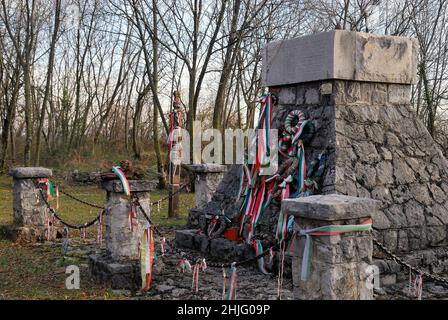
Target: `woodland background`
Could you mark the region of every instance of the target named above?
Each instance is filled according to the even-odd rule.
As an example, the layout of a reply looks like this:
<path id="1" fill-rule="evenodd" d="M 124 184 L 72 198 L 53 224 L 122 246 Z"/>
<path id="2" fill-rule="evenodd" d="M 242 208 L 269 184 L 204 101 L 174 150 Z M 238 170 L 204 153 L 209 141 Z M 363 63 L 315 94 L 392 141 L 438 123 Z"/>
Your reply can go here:
<path id="1" fill-rule="evenodd" d="M 381 34 L 414 37 L 421 43 L 418 58 L 418 82 L 413 87 L 413 108 L 446 154 L 448 150 L 448 115 L 448 0 L 172 0 L 0 0 L 0 171 L 6 171 L 11 165 L 41 165 L 65 169 L 102 168 L 119 159 L 128 158 L 141 163 L 161 176 L 166 157 L 166 141 L 173 90 L 180 90 L 187 126 L 191 130 L 192 120 L 203 120 L 207 126 L 217 128 L 245 128 L 253 126 L 257 106 L 255 100 L 265 90 L 260 86 L 261 53 L 265 43 L 338 28 Z"/>

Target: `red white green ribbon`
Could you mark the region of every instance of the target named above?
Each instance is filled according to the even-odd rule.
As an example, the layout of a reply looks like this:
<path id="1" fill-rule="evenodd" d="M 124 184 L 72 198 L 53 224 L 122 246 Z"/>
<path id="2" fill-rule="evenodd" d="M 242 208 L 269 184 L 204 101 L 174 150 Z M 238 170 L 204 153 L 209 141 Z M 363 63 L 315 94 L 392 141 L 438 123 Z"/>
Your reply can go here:
<path id="1" fill-rule="evenodd" d="M 255 240 L 252 241 L 252 245 L 254 249 L 256 257 L 263 254 L 263 248 L 260 240 L 253 239 Z M 263 256 L 259 258 L 258 257 L 257 261 L 259 269 L 262 273 L 266 275 L 270 273 L 266 271 L 266 265 L 264 257 Z"/>
<path id="2" fill-rule="evenodd" d="M 223 281 L 222 296 L 222 300 L 226 299 L 225 298 L 226 290 L 226 279 L 227 277 L 225 268 L 223 265 L 222 270 Z"/>
<path id="3" fill-rule="evenodd" d="M 206 271 L 207 267 L 206 263 L 204 258 L 202 259 L 200 259 L 195 265 L 193 270 L 192 287 L 195 291 L 196 292 L 198 292 L 199 282 L 199 272 L 200 268 L 204 273 Z"/>
<path id="4" fill-rule="evenodd" d="M 130 229 L 131 232 L 135 231 L 134 230 L 134 224 L 133 220 L 134 216 L 133 209 L 133 205 L 131 204 L 129 213 L 128 218 Z"/>
<path id="5" fill-rule="evenodd" d="M 190 263 L 187 259 L 183 258 L 181 258 L 176 267 L 177 271 L 183 273 L 187 272 L 191 272 L 192 268 Z"/>
<path id="6" fill-rule="evenodd" d="M 55 187 L 56 191 L 55 194 L 56 206 L 56 210 L 60 209 L 59 208 L 59 191 L 58 187 Z"/>
<path id="7" fill-rule="evenodd" d="M 286 243 L 281 241 L 280 246 L 281 251 L 280 249 L 281 256 L 280 263 L 278 269 L 278 291 L 277 293 L 279 301 L 281 298 L 282 289 L 283 285 L 284 263 L 286 246 Z"/>
<path id="8" fill-rule="evenodd" d="M 50 222 L 49 211 L 46 207 L 44 213 L 45 217 L 45 236 L 47 241 L 51 240 L 50 239 Z"/>
<path id="9" fill-rule="evenodd" d="M 272 99 L 271 94 L 267 94 L 260 99 L 261 104 L 262 104 L 259 118 L 257 128 L 257 146 L 256 163 L 255 167 L 258 169 L 260 166 L 265 164 L 265 159 L 270 153 L 270 131 L 272 119 Z"/>
<path id="10" fill-rule="evenodd" d="M 236 262 L 233 262 L 231 266 L 231 276 L 230 285 L 227 298 L 229 300 L 235 300 L 236 298 L 236 285 L 237 277 Z"/>
<path id="11" fill-rule="evenodd" d="M 241 168 L 240 182 L 237 195 L 237 201 L 239 200 L 242 194 L 245 182 L 245 170 L 244 163 Z"/>
<path id="12" fill-rule="evenodd" d="M 301 280 L 305 282 L 308 278 L 310 272 L 312 252 L 313 248 L 313 236 L 328 236 L 337 235 L 349 232 L 356 232 L 367 231 L 371 230 L 372 226 L 372 219 L 369 219 L 359 225 L 332 225 L 319 227 L 317 228 L 300 230 L 299 235 L 306 237 L 305 246 L 303 256 L 301 271 Z"/>
<path id="13" fill-rule="evenodd" d="M 146 226 L 143 230 L 143 234 L 142 239 L 140 242 L 140 263 L 141 271 L 142 287 L 144 291 L 147 291 L 150 287 L 152 276 L 152 269 L 154 257 L 154 239 L 153 230 L 152 226 Z"/>
<path id="14" fill-rule="evenodd" d="M 281 212 L 280 211 L 277 226 L 276 237 L 279 241 L 281 244 L 286 238 L 289 215 Z M 281 200 L 289 198 L 290 188 L 288 183 L 282 191 L 281 196 Z"/>
<path id="15" fill-rule="evenodd" d="M 263 206 L 265 195 L 265 190 L 266 188 L 265 181 L 264 177 L 263 177 L 261 186 L 257 193 L 256 199 L 251 213 L 250 214 L 251 219 L 249 227 L 249 233 L 247 239 L 246 239 L 249 244 L 252 236 L 253 236 L 256 225 L 258 222 L 260 218 L 261 214 L 263 210 Z"/>
<path id="16" fill-rule="evenodd" d="M 97 234 L 97 242 L 100 246 L 102 243 L 103 225 L 103 211 L 101 211 L 99 215 L 98 223 Z"/>
<path id="17" fill-rule="evenodd" d="M 130 196 L 130 186 L 128 181 L 125 175 L 120 168 L 121 167 L 112 167 L 112 171 L 117 175 L 121 182 L 123 187 L 124 193 L 128 196 Z"/>
<path id="18" fill-rule="evenodd" d="M 299 158 L 299 163 L 297 173 L 297 179 L 299 183 L 298 189 L 300 190 L 304 188 L 305 184 L 306 174 L 306 169 L 305 152 L 304 147 L 302 141 L 299 141 L 298 148 L 298 153 L 297 157 Z"/>
<path id="19" fill-rule="evenodd" d="M 304 129 L 309 122 L 309 120 L 304 120 L 301 124 L 299 128 L 294 134 L 294 135 L 292 139 L 292 144 L 295 144 L 297 142 L 304 130 Z"/>
<path id="20" fill-rule="evenodd" d="M 164 237 L 163 236 L 160 243 L 161 249 L 161 256 L 164 256 L 165 254 L 165 250 L 166 238 Z"/>

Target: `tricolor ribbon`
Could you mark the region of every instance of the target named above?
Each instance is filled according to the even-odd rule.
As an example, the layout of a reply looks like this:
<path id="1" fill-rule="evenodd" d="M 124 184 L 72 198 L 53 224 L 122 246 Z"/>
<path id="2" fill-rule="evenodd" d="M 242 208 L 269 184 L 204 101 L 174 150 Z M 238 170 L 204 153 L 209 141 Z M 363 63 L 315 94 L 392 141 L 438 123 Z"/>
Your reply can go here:
<path id="1" fill-rule="evenodd" d="M 45 212 L 45 232 L 46 240 L 49 241 L 50 239 L 50 222 L 49 211 L 46 207 Z"/>
<path id="2" fill-rule="evenodd" d="M 161 256 L 164 256 L 165 254 L 165 250 L 166 238 L 164 237 L 163 236 L 160 243 L 161 249 Z"/>
<path id="3" fill-rule="evenodd" d="M 263 248 L 260 240 L 253 239 L 252 241 L 252 245 L 254 249 L 256 257 L 263 254 Z M 261 257 L 257 259 L 258 266 L 260 271 L 264 274 L 266 275 L 270 273 L 266 271 L 266 265 L 265 260 L 263 256 L 261 256 Z"/>
<path id="4" fill-rule="evenodd" d="M 59 208 L 59 191 L 58 187 L 54 188 L 56 189 L 55 195 L 56 205 L 56 210 L 60 209 Z"/>
<path id="5" fill-rule="evenodd" d="M 418 300 L 422 300 L 423 286 L 423 274 L 419 273 L 421 274 L 417 275 L 414 281 L 414 288 L 415 296 L 417 299 Z"/>
<path id="6" fill-rule="evenodd" d="M 372 219 L 369 219 L 359 225 L 334 225 L 318 227 L 318 228 L 300 230 L 299 235 L 306 237 L 305 246 L 303 256 L 301 271 L 301 280 L 305 282 L 308 278 L 310 272 L 312 252 L 313 246 L 313 236 L 327 236 L 338 235 L 349 232 L 356 232 L 367 231 L 371 230 L 372 226 Z"/>
<path id="7" fill-rule="evenodd" d="M 190 263 L 187 259 L 183 258 L 182 257 L 176 267 L 177 271 L 183 273 L 187 272 L 191 272 L 192 268 L 192 267 Z"/>
<path id="8" fill-rule="evenodd" d="M 242 193 L 244 186 L 245 177 L 245 173 L 244 164 L 241 168 L 240 182 L 237 195 L 237 199 L 236 200 L 238 201 L 242 194 Z"/>
<path id="9" fill-rule="evenodd" d="M 119 168 L 121 167 L 112 167 L 112 171 L 117 175 L 120 180 L 122 184 L 124 193 L 129 197 L 130 197 L 130 186 L 128 181 L 125 175 L 121 169 Z"/>
<path id="10" fill-rule="evenodd" d="M 281 212 L 280 211 L 277 226 L 276 237 L 280 242 L 281 244 L 286 238 L 286 237 L 288 230 L 289 215 Z M 281 200 L 289 198 L 289 184 L 286 184 L 285 188 L 282 190 L 281 195 Z"/>
<path id="11" fill-rule="evenodd" d="M 98 243 L 101 247 L 103 235 L 103 228 L 104 216 L 103 218 L 104 211 L 101 211 L 99 215 L 98 226 L 97 233 L 98 231 L 97 240 Z"/>
<path id="12" fill-rule="evenodd" d="M 229 300 L 235 300 L 236 298 L 236 287 L 237 275 L 236 262 L 233 262 L 231 265 L 231 276 L 230 285 L 227 298 Z"/>
<path id="13" fill-rule="evenodd" d="M 147 291 L 150 287 L 152 276 L 153 271 L 152 269 L 154 257 L 154 243 L 153 228 L 151 225 L 145 227 L 143 231 L 143 235 L 142 240 L 140 244 L 140 255 L 142 287 L 144 291 Z"/>
<path id="14" fill-rule="evenodd" d="M 197 292 L 198 292 L 199 280 L 199 272 L 200 268 L 204 273 L 206 271 L 207 267 L 206 263 L 204 258 L 199 260 L 198 261 L 195 265 L 193 270 L 192 285 L 192 289 L 196 290 L 194 291 Z"/>
<path id="15" fill-rule="evenodd" d="M 128 217 L 129 217 L 128 219 L 131 233 L 132 232 L 134 231 L 134 224 L 133 220 L 134 216 L 133 211 L 133 207 L 131 204 L 129 213 Z"/>
<path id="16" fill-rule="evenodd" d="M 286 244 L 287 243 L 283 242 L 280 244 L 281 254 L 281 259 L 280 263 L 278 267 L 278 286 L 277 295 L 279 300 L 281 299 L 281 295 L 283 286 L 283 282 L 284 266 L 285 252 L 286 248 Z"/>
<path id="17" fill-rule="evenodd" d="M 263 210 L 263 206 L 265 195 L 265 188 L 266 190 L 265 180 L 263 176 L 262 184 L 257 194 L 256 200 L 254 205 L 253 210 L 250 214 L 251 215 L 251 219 L 249 227 L 249 233 L 247 238 L 247 242 L 250 243 L 251 237 L 253 236 L 255 229 L 256 225 L 258 222 L 261 216 Z"/>
<path id="18" fill-rule="evenodd" d="M 223 265 L 222 270 L 223 281 L 222 296 L 222 300 L 226 299 L 225 298 L 226 290 L 226 277 L 227 279 L 225 267 Z"/>

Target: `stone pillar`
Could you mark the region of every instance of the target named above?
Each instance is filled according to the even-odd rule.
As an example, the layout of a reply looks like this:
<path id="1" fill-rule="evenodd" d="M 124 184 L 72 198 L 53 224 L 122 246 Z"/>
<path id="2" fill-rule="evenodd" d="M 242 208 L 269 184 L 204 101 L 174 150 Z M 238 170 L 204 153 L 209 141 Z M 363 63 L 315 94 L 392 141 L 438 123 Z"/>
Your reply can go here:
<path id="1" fill-rule="evenodd" d="M 390 250 L 408 261 L 414 261 L 416 266 L 443 275 L 447 270 L 448 254 L 446 248 L 448 241 L 448 161 L 439 147 L 415 112 L 411 104 L 412 86 L 416 81 L 418 45 L 415 39 L 338 30 L 292 39 L 281 42 L 271 42 L 265 49 L 263 61 L 263 83 L 278 94 L 279 101 L 273 112 L 274 126 L 278 128 L 291 110 L 302 110 L 315 125 L 317 134 L 305 148 L 307 162 L 312 160 L 325 149 L 327 156 L 325 170 L 319 186 L 319 193 L 324 194 L 334 193 L 359 197 L 372 198 L 381 202 L 377 216 L 373 216 L 374 236 Z M 406 272 L 397 273 L 398 267 L 392 262 L 383 263 L 379 261 L 382 282 L 391 284 L 397 281 L 406 281 L 409 276 Z M 383 254 L 375 251 L 375 255 L 382 260 Z M 389 272 L 389 279 L 383 276 Z"/>
<path id="2" fill-rule="evenodd" d="M 146 221 L 143 216 L 139 215 L 134 221 L 134 232 L 131 232 L 129 222 L 129 214 L 131 207 L 130 201 L 123 192 L 122 183 L 118 180 L 104 181 L 100 186 L 107 191 L 107 200 L 106 207 L 107 213 L 105 217 L 105 233 L 106 251 L 115 261 L 134 259 L 138 259 L 138 241 L 137 222 L 139 218 L 142 222 Z M 153 184 L 149 181 L 145 180 L 130 180 L 131 200 L 135 194 L 137 195 L 142 206 L 146 213 L 150 216 L 150 192 L 153 188 Z"/>
<path id="3" fill-rule="evenodd" d="M 90 272 L 95 280 L 108 286 L 114 289 L 129 289 L 133 291 L 138 289 L 141 283 L 140 274 L 140 266 L 138 252 L 138 220 L 145 222 L 147 221 L 140 212 L 138 216 L 134 219 L 134 232 L 131 231 L 129 223 L 130 201 L 123 192 L 123 186 L 119 180 L 101 181 L 101 187 L 107 191 L 107 197 L 105 221 L 105 240 L 106 250 L 103 254 L 89 256 L 89 263 Z M 150 192 L 155 186 L 153 182 L 146 180 L 129 180 L 131 195 L 131 200 L 135 194 L 137 195 L 142 206 L 149 217 L 150 215 Z"/>
<path id="4" fill-rule="evenodd" d="M 226 165 L 212 164 L 195 164 L 190 166 L 192 170 L 195 174 L 195 191 L 196 209 L 203 209 L 207 203 L 211 200 L 213 195 L 216 191 L 227 169 Z"/>
<path id="5" fill-rule="evenodd" d="M 36 185 L 37 179 L 46 179 L 52 176 L 52 170 L 41 167 L 17 167 L 10 170 L 9 174 L 13 179 L 13 225 L 9 228 L 11 237 L 15 240 L 32 241 L 39 240 L 43 240 L 45 235 L 45 217 L 47 206 L 41 198 L 40 192 Z"/>
<path id="6" fill-rule="evenodd" d="M 287 199 L 282 202 L 282 212 L 295 217 L 295 229 L 297 236 L 292 240 L 291 247 L 294 294 L 295 299 L 306 300 L 310 299 L 317 300 L 358 300 L 373 299 L 373 291 L 372 286 L 367 286 L 368 278 L 372 271 L 372 255 L 373 245 L 370 231 L 344 233 L 339 235 L 323 236 L 313 236 L 312 247 L 311 266 L 308 281 L 301 280 L 301 272 L 306 236 L 299 236 L 299 230 L 303 230 L 332 225 L 358 225 L 370 218 L 378 209 L 378 202 L 372 199 L 351 197 L 333 194 L 331 195 L 319 195 L 293 199 Z"/>

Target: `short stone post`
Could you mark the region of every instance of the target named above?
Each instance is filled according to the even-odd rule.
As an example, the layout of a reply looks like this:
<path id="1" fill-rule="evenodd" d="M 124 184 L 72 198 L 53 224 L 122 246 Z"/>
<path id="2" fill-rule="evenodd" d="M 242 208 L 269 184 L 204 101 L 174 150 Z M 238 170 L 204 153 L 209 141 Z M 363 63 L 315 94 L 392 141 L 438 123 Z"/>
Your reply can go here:
<path id="1" fill-rule="evenodd" d="M 9 174 L 13 179 L 13 224 L 9 229 L 10 236 L 13 240 L 28 241 L 44 240 L 45 235 L 45 223 L 47 206 L 41 197 L 40 192 L 36 184 L 36 180 L 41 179 L 46 179 L 52 176 L 52 170 L 41 167 L 16 167 L 10 170 Z"/>
<path id="2" fill-rule="evenodd" d="M 213 195 L 216 191 L 227 169 L 226 165 L 212 164 L 195 164 L 190 166 L 192 170 L 195 174 L 195 191 L 196 209 L 203 209 L 207 203 L 211 200 Z"/>
<path id="3" fill-rule="evenodd" d="M 133 232 L 130 228 L 129 215 L 131 208 L 131 203 L 127 197 L 123 192 L 123 186 L 119 180 L 114 180 L 110 181 L 103 181 L 100 186 L 107 191 L 107 197 L 105 221 L 105 238 L 106 252 L 102 255 L 94 255 L 89 257 L 89 265 L 92 276 L 100 282 L 111 286 L 112 289 L 136 289 L 140 283 L 140 272 L 138 250 L 139 243 L 138 222 L 146 223 L 146 220 L 140 210 L 137 217 L 133 219 Z M 129 180 L 131 199 L 136 195 L 146 214 L 150 217 L 150 191 L 154 189 L 154 183 L 147 180 Z"/>
<path id="4" fill-rule="evenodd" d="M 130 230 L 129 215 L 131 208 L 131 204 L 129 200 L 123 192 L 123 186 L 119 180 L 106 181 L 102 183 L 101 187 L 107 191 L 107 197 L 105 223 L 106 235 L 105 233 L 106 250 L 108 255 L 115 260 L 119 260 L 138 259 L 138 237 L 137 226 L 138 220 L 145 221 L 144 217 L 140 215 L 134 220 L 134 232 Z M 151 182 L 146 180 L 129 180 L 131 199 L 136 195 L 139 199 L 140 203 L 147 214 L 150 215 L 150 192 L 153 188 Z"/>
<path id="5" fill-rule="evenodd" d="M 378 210 L 378 201 L 366 198 L 359 198 L 334 194 L 282 200 L 282 212 L 295 217 L 295 228 L 296 236 L 291 244 L 292 265 L 294 292 L 295 299 L 306 300 L 366 300 L 373 299 L 373 285 L 378 284 L 372 281 L 375 268 L 372 264 L 372 254 L 373 246 L 371 232 L 367 231 L 348 232 L 337 235 L 312 236 L 312 245 L 310 259 L 311 265 L 307 280 L 302 280 L 301 276 L 306 237 L 300 235 L 300 231 L 324 226 L 337 225 L 358 225 L 367 220 Z"/>

